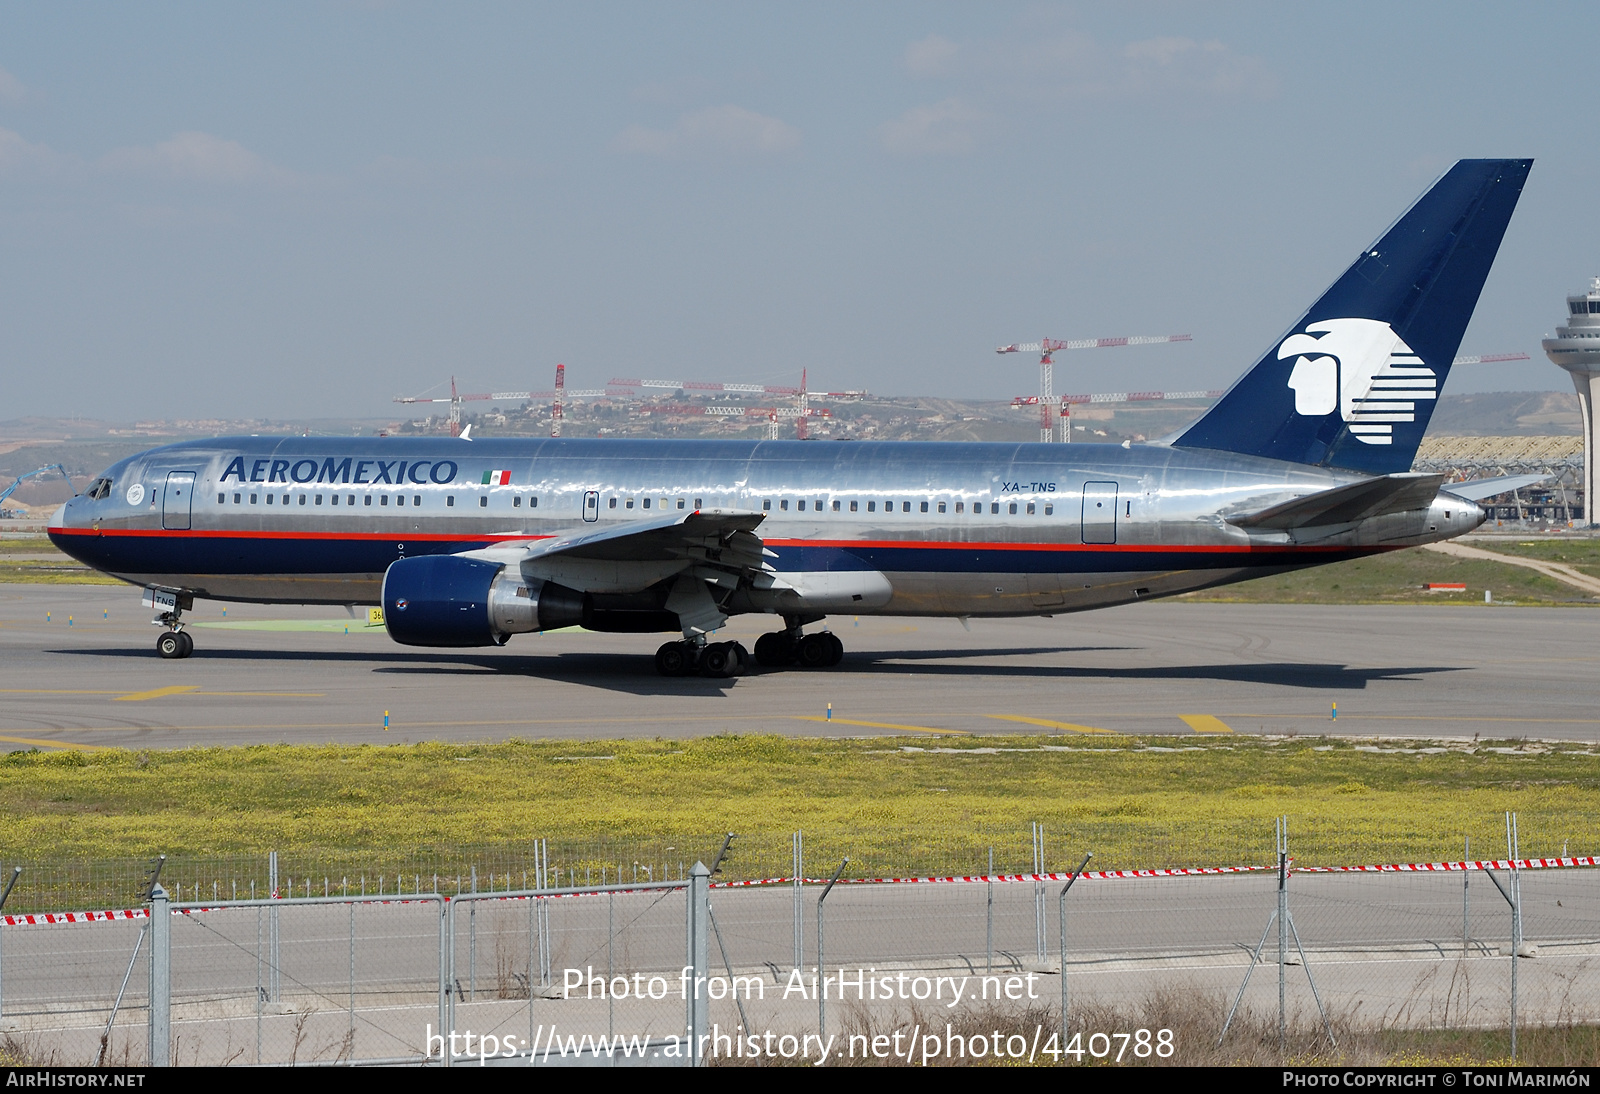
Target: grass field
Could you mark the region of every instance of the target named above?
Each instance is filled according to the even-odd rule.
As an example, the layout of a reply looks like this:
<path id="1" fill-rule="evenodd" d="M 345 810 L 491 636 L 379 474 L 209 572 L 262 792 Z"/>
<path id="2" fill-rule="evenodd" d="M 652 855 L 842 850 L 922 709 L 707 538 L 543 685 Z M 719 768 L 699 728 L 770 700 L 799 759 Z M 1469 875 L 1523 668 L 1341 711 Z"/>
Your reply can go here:
<path id="1" fill-rule="evenodd" d="M 476 863 L 483 874 L 526 869 L 532 837 L 548 837 L 553 861 L 564 869 L 639 861 L 675 875 L 679 863 L 713 857 L 723 832 L 740 832 L 729 876 L 777 876 L 789 873 L 789 832 L 804 828 L 811 870 L 849 855 L 852 876 L 979 872 L 992 845 L 999 870 L 1029 869 L 1029 822 L 1046 824 L 1051 866 L 1061 870 L 1090 849 L 1104 868 L 1269 862 L 1272 818 L 1287 813 L 1296 858 L 1305 865 L 1457 859 L 1468 835 L 1479 858 L 1504 853 L 1503 812 L 1519 811 L 1524 854 L 1593 853 L 1600 810 L 1600 752 L 1515 742 L 1470 746 L 1367 746 L 1317 738 L 1210 742 L 1181 747 L 1160 739 L 1002 738 L 931 740 L 713 737 L 686 741 L 527 742 L 307 748 L 282 746 L 142 752 L 14 752 L 0 760 L 0 862 L 29 861 L 36 898 L 51 878 L 49 863 L 97 863 L 121 877 L 142 858 L 165 852 L 179 881 L 253 870 L 266 850 L 277 849 L 293 874 L 455 873 Z"/>
<path id="2" fill-rule="evenodd" d="M 1547 540 L 1519 541 L 1497 540 L 1482 544 L 1486 548 L 1500 553 L 1566 564 L 1586 574 L 1600 577 L 1600 539 L 1588 538 L 1571 538 Z"/>
<path id="3" fill-rule="evenodd" d="M 1546 606 L 1595 605 L 1599 602 L 1572 586 L 1523 567 L 1484 560 L 1458 558 L 1431 551 L 1415 548 L 1250 581 L 1186 595 L 1179 600 L 1256 603 L 1413 603 L 1474 605 L 1484 607 L 1484 590 L 1492 590 L 1494 602 Z M 1430 593 L 1423 587 L 1429 583 L 1465 582 L 1465 593 Z M 1488 549 L 1502 551 L 1505 545 L 1497 543 Z"/>

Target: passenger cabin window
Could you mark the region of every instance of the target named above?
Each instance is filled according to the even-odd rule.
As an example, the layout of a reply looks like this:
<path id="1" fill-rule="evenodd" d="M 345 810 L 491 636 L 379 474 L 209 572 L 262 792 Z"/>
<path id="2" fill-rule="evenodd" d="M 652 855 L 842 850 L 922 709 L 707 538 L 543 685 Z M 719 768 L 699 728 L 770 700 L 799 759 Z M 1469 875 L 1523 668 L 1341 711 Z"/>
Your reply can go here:
<path id="1" fill-rule="evenodd" d="M 788 499 L 782 499 L 779 504 L 780 510 L 787 511 L 789 507 Z"/>
<path id="2" fill-rule="evenodd" d="M 335 494 L 330 497 L 330 504 L 337 506 L 339 503 L 339 495 Z"/>
<path id="3" fill-rule="evenodd" d="M 878 503 L 874 501 L 869 501 L 867 504 L 867 512 L 872 513 L 876 513 L 878 510 Z M 853 504 L 851 508 L 854 508 Z"/>
<path id="4" fill-rule="evenodd" d="M 833 500 L 831 506 L 833 512 L 840 512 L 841 504 L 839 500 Z"/>
<path id="5" fill-rule="evenodd" d="M 253 492 L 250 496 L 250 504 L 257 504 L 258 500 L 258 495 Z"/>
<path id="6" fill-rule="evenodd" d="M 686 508 L 686 499 L 680 498 L 676 500 L 676 509 L 682 510 Z"/>
<path id="7" fill-rule="evenodd" d="M 955 513 L 960 514 L 964 512 L 964 502 L 959 501 L 955 503 L 954 510 Z"/>
<path id="8" fill-rule="evenodd" d="M 694 506 L 696 510 L 703 508 L 703 500 L 700 498 L 694 498 Z"/>
<path id="9" fill-rule="evenodd" d="M 479 501 L 480 507 L 487 507 L 488 501 L 487 496 L 480 496 Z"/>
<path id="10" fill-rule="evenodd" d="M 1053 504 L 1046 503 L 1044 507 L 1044 515 L 1048 516 L 1053 515 Z"/>
<path id="11" fill-rule="evenodd" d="M 1000 510 L 1000 506 L 998 502 L 993 502 L 990 506 L 991 515 L 998 515 Z"/>
<path id="12" fill-rule="evenodd" d="M 397 506 L 404 506 L 406 502 L 405 495 L 397 495 L 395 500 Z"/>
<path id="13" fill-rule="evenodd" d="M 372 495 L 365 495 L 363 504 L 366 506 L 372 506 Z"/>
<path id="14" fill-rule="evenodd" d="M 454 496 L 452 495 L 447 497 L 446 502 L 448 507 L 454 507 Z"/>
<path id="15" fill-rule="evenodd" d="M 1026 513 L 1029 515 L 1035 515 L 1035 503 L 1030 502 L 1026 504 Z"/>
<path id="16" fill-rule="evenodd" d="M 267 494 L 266 497 L 266 503 L 270 505 L 270 504 L 274 504 L 275 498 L 275 494 Z"/>
<path id="17" fill-rule="evenodd" d="M 218 493 L 218 503 L 221 504 L 225 503 L 226 497 L 225 493 Z"/>
<path id="18" fill-rule="evenodd" d="M 529 508 L 536 508 L 538 504 L 538 496 L 531 496 Z M 415 504 L 420 504 L 420 495 L 415 499 Z"/>
<path id="19" fill-rule="evenodd" d="M 233 495 L 233 504 L 239 504 L 241 500 L 241 496 L 238 492 Z"/>
<path id="20" fill-rule="evenodd" d="M 763 511 L 771 511 L 771 503 L 770 499 L 764 499 L 762 505 Z"/>
<path id="21" fill-rule="evenodd" d="M 521 500 L 520 496 L 513 496 L 513 507 L 521 507 Z"/>
<path id="22" fill-rule="evenodd" d="M 642 506 L 645 510 L 651 508 L 651 498 L 644 498 L 642 501 Z"/>
<path id="23" fill-rule="evenodd" d="M 298 504 L 303 505 L 307 504 L 307 496 L 302 494 L 298 496 Z"/>
<path id="24" fill-rule="evenodd" d="M 851 500 L 849 504 L 849 512 L 858 512 L 858 502 L 855 500 Z"/>
<path id="25" fill-rule="evenodd" d="M 946 512 L 946 503 L 942 501 L 938 502 L 937 511 L 942 514 Z"/>
<path id="26" fill-rule="evenodd" d="M 613 509 L 617 508 L 617 499 L 614 497 L 608 499 L 609 503 L 609 508 Z"/>
<path id="27" fill-rule="evenodd" d="M 1018 511 L 1018 504 L 1014 502 L 1009 504 L 1009 515 L 1015 515 Z"/>
<path id="28" fill-rule="evenodd" d="M 422 495 L 414 495 L 413 498 L 413 506 L 420 506 L 422 499 Z M 535 501 L 536 504 L 536 498 Z"/>
<path id="29" fill-rule="evenodd" d="M 925 513 L 929 512 L 929 503 L 925 501 L 920 503 L 920 512 Z"/>
<path id="30" fill-rule="evenodd" d="M 800 499 L 797 503 L 797 510 L 802 512 L 806 510 L 806 502 L 804 499 Z"/>
<path id="31" fill-rule="evenodd" d="M 324 496 L 321 494 L 316 494 L 315 497 L 315 504 L 319 506 L 323 504 L 324 500 Z"/>
<path id="32" fill-rule="evenodd" d="M 902 503 L 902 512 L 907 513 L 911 512 L 911 504 L 908 500 Z M 926 511 L 926 504 L 923 505 L 923 510 Z"/>
<path id="33" fill-rule="evenodd" d="M 382 495 L 380 498 L 380 505 L 385 506 L 389 504 L 389 495 Z"/>

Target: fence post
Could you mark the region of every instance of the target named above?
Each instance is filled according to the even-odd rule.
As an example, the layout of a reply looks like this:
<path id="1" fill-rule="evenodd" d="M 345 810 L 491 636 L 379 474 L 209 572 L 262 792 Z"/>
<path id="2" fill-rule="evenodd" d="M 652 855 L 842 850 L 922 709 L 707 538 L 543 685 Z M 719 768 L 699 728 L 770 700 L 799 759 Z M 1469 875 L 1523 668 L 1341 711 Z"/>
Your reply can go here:
<path id="1" fill-rule="evenodd" d="M 1462 955 L 1464 959 L 1468 954 L 1470 942 L 1469 925 L 1469 882 L 1471 871 L 1468 866 L 1471 860 L 1470 843 L 1470 835 L 1465 840 L 1465 844 L 1463 868 L 1463 914 Z"/>
<path id="2" fill-rule="evenodd" d="M 440 1028 L 446 1039 L 443 1051 L 443 1066 L 452 1067 L 452 1051 L 449 1038 L 454 1023 L 455 1003 L 453 991 L 454 983 L 454 968 L 455 900 L 441 896 L 440 907 L 439 961 L 441 994 L 440 1001 Z"/>
<path id="3" fill-rule="evenodd" d="M 1286 817 L 1279 819 L 1277 823 L 1278 881 L 1277 916 L 1278 932 L 1278 959 L 1279 1001 L 1278 1024 L 1280 1059 L 1286 1052 L 1286 953 L 1288 926 L 1287 893 L 1287 848 Z"/>
<path id="4" fill-rule="evenodd" d="M 150 1067 L 170 1067 L 170 925 L 169 899 L 166 890 L 158 884 L 150 892 L 149 905 L 151 936 L 147 1022 L 148 1040 L 147 1062 Z"/>
<path id="5" fill-rule="evenodd" d="M 702 1066 L 702 1040 L 706 1033 L 710 996 L 703 992 L 709 969 L 709 869 L 698 859 L 690 871 L 690 884 L 687 903 L 688 969 L 691 979 L 686 986 L 687 1002 L 687 1030 L 691 1040 L 691 1058 L 693 1066 Z"/>
<path id="6" fill-rule="evenodd" d="M 475 916 L 477 902 L 473 901 L 469 904 L 468 919 L 468 996 L 469 1000 L 475 1001 L 475 953 L 476 949 Z M 470 869 L 470 885 L 472 894 L 478 893 L 478 881 L 475 863 Z"/>
<path id="7" fill-rule="evenodd" d="M 825 1042 L 826 1038 L 825 1025 L 826 978 L 824 948 L 824 902 L 849 861 L 846 856 L 818 898 L 816 915 L 817 929 L 817 974 L 816 983 L 819 1012 L 819 1040 Z"/>
<path id="8" fill-rule="evenodd" d="M 12 874 L 2 894 L 0 894 L 0 911 L 2 911 L 22 871 L 22 866 L 14 866 Z M 3 1014 L 3 979 L 0 979 L 0 1014 Z M 0 923 L 0 936 L 3 936 L 3 923 Z M 3 960 L 0 960 L 0 966 L 3 966 Z"/>
<path id="9" fill-rule="evenodd" d="M 986 972 L 993 972 L 993 890 L 994 858 L 993 849 L 991 845 L 988 856 L 988 868 L 986 890 Z"/>
<path id="10" fill-rule="evenodd" d="M 792 837 L 793 851 L 794 945 L 794 967 L 797 971 L 803 966 L 804 958 L 802 893 L 803 875 L 803 830 L 797 830 Z"/>
<path id="11" fill-rule="evenodd" d="M 1061 991 L 1061 1047 L 1064 1053 L 1067 1044 L 1069 1027 L 1068 1014 L 1067 948 L 1066 941 L 1065 900 L 1068 892 L 1093 857 L 1093 852 L 1088 852 L 1077 869 L 1069 877 L 1065 886 L 1061 889 L 1058 899 L 1058 909 Z"/>
<path id="12" fill-rule="evenodd" d="M 267 993 L 268 1001 L 275 1003 L 281 1002 L 279 911 L 275 906 L 268 909 L 267 972 L 268 982 Z M 278 853 L 273 851 L 269 853 L 269 897 L 275 901 L 280 899 L 278 872 Z"/>

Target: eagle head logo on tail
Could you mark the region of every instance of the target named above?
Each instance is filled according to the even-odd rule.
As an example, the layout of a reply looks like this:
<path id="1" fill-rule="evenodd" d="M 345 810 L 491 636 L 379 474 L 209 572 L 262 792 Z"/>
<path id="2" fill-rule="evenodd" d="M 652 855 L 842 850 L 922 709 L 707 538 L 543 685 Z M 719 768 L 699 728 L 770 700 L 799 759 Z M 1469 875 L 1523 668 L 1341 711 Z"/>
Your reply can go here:
<path id="1" fill-rule="evenodd" d="M 1277 352 L 1278 359 L 1296 358 L 1287 382 L 1295 394 L 1295 413 L 1306 416 L 1324 416 L 1337 411 L 1353 435 L 1367 444 L 1391 444 L 1393 423 L 1415 421 L 1416 401 L 1436 399 L 1437 377 L 1385 322 L 1360 318 L 1342 318 L 1315 322 L 1284 340 Z"/>

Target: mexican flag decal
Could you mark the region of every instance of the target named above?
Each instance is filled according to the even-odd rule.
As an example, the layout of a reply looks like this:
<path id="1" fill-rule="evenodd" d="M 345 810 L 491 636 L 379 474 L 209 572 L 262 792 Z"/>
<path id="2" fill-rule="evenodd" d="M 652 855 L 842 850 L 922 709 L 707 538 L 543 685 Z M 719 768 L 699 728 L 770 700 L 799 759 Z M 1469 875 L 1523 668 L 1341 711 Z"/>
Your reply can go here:
<path id="1" fill-rule="evenodd" d="M 484 485 L 510 485 L 511 470 L 491 470 L 484 472 L 481 482 Z"/>

